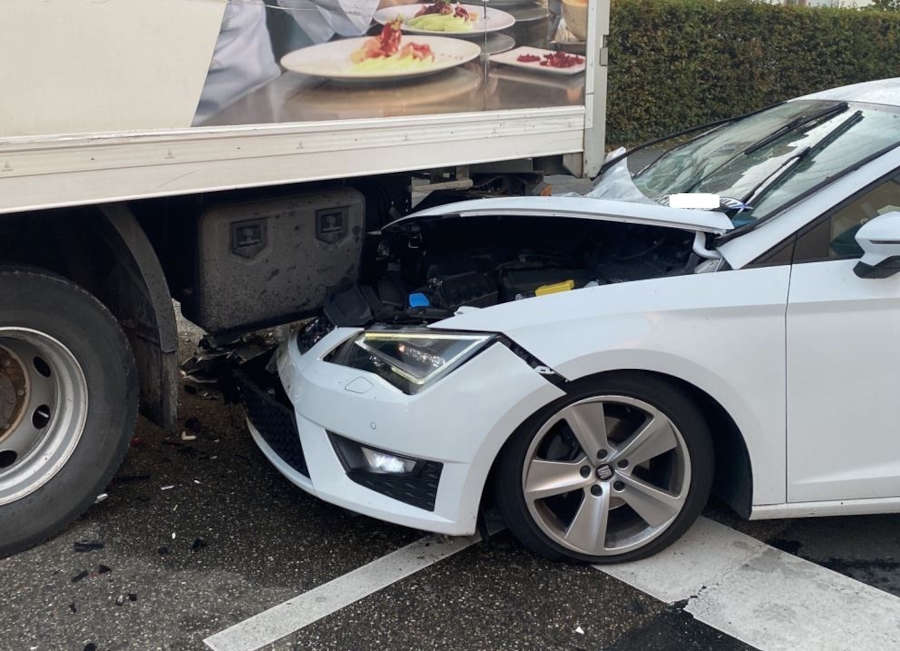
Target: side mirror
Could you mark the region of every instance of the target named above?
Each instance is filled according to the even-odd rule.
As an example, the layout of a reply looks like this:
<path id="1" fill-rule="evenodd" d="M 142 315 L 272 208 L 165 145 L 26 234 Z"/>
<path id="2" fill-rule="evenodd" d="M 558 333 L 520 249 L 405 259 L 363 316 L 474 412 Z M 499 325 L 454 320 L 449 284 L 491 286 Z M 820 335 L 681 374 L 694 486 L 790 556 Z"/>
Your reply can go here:
<path id="1" fill-rule="evenodd" d="M 856 275 L 862 278 L 883 278 L 888 277 L 900 271 L 900 210 L 880 215 L 863 224 L 856 233 L 855 239 L 865 253 L 854 268 Z"/>

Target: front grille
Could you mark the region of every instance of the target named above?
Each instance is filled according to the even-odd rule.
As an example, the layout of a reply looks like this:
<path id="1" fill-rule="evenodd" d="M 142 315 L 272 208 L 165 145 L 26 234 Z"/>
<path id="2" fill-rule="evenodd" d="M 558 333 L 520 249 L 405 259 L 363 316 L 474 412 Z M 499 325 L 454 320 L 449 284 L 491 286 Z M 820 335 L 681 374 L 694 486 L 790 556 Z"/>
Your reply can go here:
<path id="1" fill-rule="evenodd" d="M 442 463 L 431 461 L 422 461 L 412 473 L 401 475 L 379 474 L 358 469 L 350 470 L 347 475 L 351 480 L 370 489 L 402 502 L 430 511 L 434 510 L 437 491 L 442 469 Z"/>
<path id="2" fill-rule="evenodd" d="M 265 391 L 246 374 L 239 370 L 233 372 L 236 387 L 247 412 L 249 419 L 263 439 L 280 458 L 297 471 L 308 477 L 309 473 L 305 457 L 299 436 L 293 411 L 271 394 Z"/>

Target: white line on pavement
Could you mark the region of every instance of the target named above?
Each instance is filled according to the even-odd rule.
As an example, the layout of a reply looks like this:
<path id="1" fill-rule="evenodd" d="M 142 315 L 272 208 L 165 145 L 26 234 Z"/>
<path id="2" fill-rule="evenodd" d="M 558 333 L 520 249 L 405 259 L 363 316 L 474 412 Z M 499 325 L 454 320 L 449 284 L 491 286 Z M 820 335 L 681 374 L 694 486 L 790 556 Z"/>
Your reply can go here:
<path id="1" fill-rule="evenodd" d="M 631 563 L 596 568 L 652 596 L 669 603 L 687 599 L 685 610 L 701 621 L 747 643 L 767 651 L 791 650 L 866 649 L 897 648 L 900 643 L 900 598 L 815 564 L 779 550 L 706 518 L 701 518 L 682 539 L 653 557 Z"/>
<path id="2" fill-rule="evenodd" d="M 204 640 L 205 644 L 214 651 L 249 651 L 274 642 L 322 618 L 480 541 L 480 536 L 454 537 L 428 535 L 408 545 L 239 623 Z"/>

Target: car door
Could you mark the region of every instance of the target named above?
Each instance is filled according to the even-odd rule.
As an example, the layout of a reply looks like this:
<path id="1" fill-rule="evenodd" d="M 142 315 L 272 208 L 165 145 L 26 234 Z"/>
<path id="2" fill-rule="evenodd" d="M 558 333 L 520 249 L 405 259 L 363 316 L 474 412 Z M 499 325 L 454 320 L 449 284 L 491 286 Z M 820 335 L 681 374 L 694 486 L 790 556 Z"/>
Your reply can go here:
<path id="1" fill-rule="evenodd" d="M 787 311 L 787 494 L 790 502 L 860 499 L 900 496 L 900 273 L 884 278 L 858 278 L 853 269 L 862 253 L 853 236 L 864 222 L 877 215 L 900 210 L 900 172 L 896 170 L 830 211 L 796 235 Z"/>

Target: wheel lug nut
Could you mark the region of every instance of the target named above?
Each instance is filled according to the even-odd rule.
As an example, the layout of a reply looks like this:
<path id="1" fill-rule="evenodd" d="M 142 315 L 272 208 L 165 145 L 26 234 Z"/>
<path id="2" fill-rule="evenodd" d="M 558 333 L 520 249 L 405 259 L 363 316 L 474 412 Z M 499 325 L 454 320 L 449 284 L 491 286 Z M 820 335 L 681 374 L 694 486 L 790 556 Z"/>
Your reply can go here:
<path id="1" fill-rule="evenodd" d="M 620 481 L 615 481 L 613 484 L 613 488 L 618 491 L 622 491 L 623 490 L 625 486 L 624 482 Z"/>
<path id="2" fill-rule="evenodd" d="M 606 458 L 607 454 L 608 456 L 608 451 L 604 449 L 600 449 L 599 451 L 598 449 L 597 457 L 600 459 Z"/>
<path id="3" fill-rule="evenodd" d="M 580 468 L 580 472 L 581 476 L 586 478 L 587 477 L 591 474 L 591 470 L 590 466 L 585 465 Z"/>
<path id="4" fill-rule="evenodd" d="M 602 493 L 602 489 L 600 485 L 594 484 L 596 485 L 591 486 L 590 491 L 593 496 L 600 496 Z"/>
<path id="5" fill-rule="evenodd" d="M 629 464 L 630 463 L 626 459 L 622 459 L 617 462 L 617 466 L 620 468 L 626 468 Z"/>

